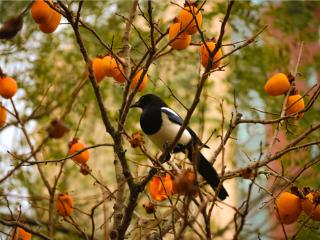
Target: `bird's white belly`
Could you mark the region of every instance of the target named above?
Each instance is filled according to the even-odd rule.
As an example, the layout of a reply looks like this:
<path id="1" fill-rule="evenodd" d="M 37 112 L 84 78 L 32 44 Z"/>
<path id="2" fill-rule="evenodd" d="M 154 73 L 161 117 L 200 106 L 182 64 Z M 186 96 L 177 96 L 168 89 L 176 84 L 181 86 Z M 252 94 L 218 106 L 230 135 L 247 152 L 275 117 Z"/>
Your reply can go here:
<path id="1" fill-rule="evenodd" d="M 180 128 L 180 125 L 171 122 L 166 115 L 166 114 L 162 113 L 162 125 L 159 131 L 156 133 L 148 136 L 153 143 L 159 148 L 162 150 L 169 144 L 171 144 L 175 138 Z M 190 142 L 191 138 L 191 137 L 190 133 L 186 130 L 184 130 L 184 131 L 178 142 L 178 144 L 186 145 Z"/>

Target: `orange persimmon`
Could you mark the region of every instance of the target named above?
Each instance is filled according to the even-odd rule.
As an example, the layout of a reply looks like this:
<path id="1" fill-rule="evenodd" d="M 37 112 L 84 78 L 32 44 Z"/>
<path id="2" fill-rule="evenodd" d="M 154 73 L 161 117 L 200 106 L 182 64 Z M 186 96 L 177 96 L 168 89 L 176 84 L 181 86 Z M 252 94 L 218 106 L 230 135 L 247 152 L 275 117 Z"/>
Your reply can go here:
<path id="1" fill-rule="evenodd" d="M 61 19 L 61 14 L 53 9 L 51 9 L 52 13 L 52 15 L 51 19 L 44 22 L 40 24 L 39 25 L 40 30 L 45 33 L 51 33 L 55 31 L 60 23 Z"/>
<path id="2" fill-rule="evenodd" d="M 264 89 L 267 93 L 268 95 L 272 96 L 276 96 L 284 94 L 290 89 L 290 83 L 288 78 L 285 74 L 281 73 L 276 73 L 278 74 L 273 75 L 267 82 L 264 87 Z"/>
<path id="3" fill-rule="evenodd" d="M 82 143 L 78 142 L 78 139 L 74 139 L 69 145 L 70 149 L 69 150 L 69 154 L 72 155 L 82 150 L 87 147 Z M 90 155 L 88 150 L 86 150 L 72 157 L 72 159 L 76 162 L 80 164 L 85 164 L 89 159 Z"/>
<path id="4" fill-rule="evenodd" d="M 163 201 L 167 199 L 168 197 L 172 195 L 173 189 L 173 180 L 170 174 L 167 173 L 163 176 L 154 176 L 150 182 L 149 187 L 149 191 L 152 198 L 157 201 Z"/>
<path id="5" fill-rule="evenodd" d="M 42 24 L 50 21 L 52 17 L 53 11 L 49 5 L 43 0 L 35 0 L 32 5 L 31 8 L 31 15 L 35 22 L 39 24 Z M 51 3 L 52 3 L 50 0 L 48 1 Z"/>
<path id="6" fill-rule="evenodd" d="M 104 64 L 102 59 L 97 57 L 92 60 L 92 67 L 95 78 L 98 84 L 99 83 L 103 80 L 103 79 L 105 76 Z"/>
<path id="7" fill-rule="evenodd" d="M 66 192 L 65 193 L 61 193 L 57 196 L 56 203 L 55 207 L 57 211 L 60 216 L 70 216 L 73 211 L 73 197 Z"/>
<path id="8" fill-rule="evenodd" d="M 12 98 L 15 94 L 17 90 L 17 85 L 16 81 L 12 78 L 5 76 L 4 76 L 0 78 L 0 95 L 4 98 L 8 99 Z"/>
<path id="9" fill-rule="evenodd" d="M 277 198 L 275 201 L 275 205 L 276 209 L 275 209 L 277 217 L 282 224 L 290 224 L 296 221 L 298 218 L 302 210 L 300 198 L 297 196 L 289 192 L 282 192 Z"/>
<path id="10" fill-rule="evenodd" d="M 181 26 L 183 30 L 185 30 L 186 33 L 192 35 L 196 33 L 198 31 L 197 24 L 197 22 L 200 29 L 202 22 L 202 15 L 198 8 L 192 5 L 190 5 L 186 4 L 185 6 L 180 12 L 178 17 L 181 22 L 182 26 Z"/>
<path id="11" fill-rule="evenodd" d="M 320 203 L 315 201 L 316 197 L 314 196 L 318 195 L 317 198 L 320 199 L 319 197 L 320 195 L 316 193 L 311 192 L 306 195 L 305 199 L 302 200 L 302 208 L 307 215 L 311 215 L 314 220 L 319 221 L 320 221 Z"/>
<path id="12" fill-rule="evenodd" d="M 7 115 L 7 111 L 4 107 L 0 105 L 0 128 L 2 128 L 6 123 Z"/>
<path id="13" fill-rule="evenodd" d="M 112 73 L 113 69 L 117 68 L 117 63 L 116 61 L 112 56 L 108 55 L 106 56 L 101 60 L 103 60 L 105 75 L 109 77 L 112 77 L 113 75 Z"/>
<path id="14" fill-rule="evenodd" d="M 132 90 L 135 89 L 135 88 L 139 81 L 142 73 L 143 73 L 143 69 L 140 69 L 133 78 L 131 82 L 130 87 Z M 139 86 L 138 88 L 138 92 L 140 92 L 145 88 L 147 84 L 149 79 L 148 78 L 147 74 L 145 74 L 142 81 Z"/>
<path id="15" fill-rule="evenodd" d="M 14 235 L 12 240 L 31 240 L 32 234 L 19 227 L 17 227 L 14 231 Z"/>
<path id="16" fill-rule="evenodd" d="M 202 43 L 199 49 L 200 54 L 200 58 L 202 66 L 206 68 L 208 64 L 209 60 L 210 54 L 206 47 L 204 43 Z M 220 60 L 219 62 L 215 62 L 222 57 L 222 52 L 220 47 L 216 53 L 213 58 L 212 63 L 213 61 L 212 68 L 213 69 L 218 68 L 220 64 Z M 216 43 L 212 40 L 208 41 L 206 41 L 206 43 L 211 53 L 215 49 Z"/>
<path id="17" fill-rule="evenodd" d="M 297 94 L 289 96 L 288 97 L 286 105 L 286 115 L 290 115 L 298 112 L 304 109 L 305 106 L 304 101 L 304 100 L 301 95 Z M 296 118 L 299 119 L 303 117 L 304 113 L 302 112 L 303 113 L 299 113 Z"/>
<path id="18" fill-rule="evenodd" d="M 181 32 L 181 27 L 182 25 L 180 21 L 176 18 L 175 18 L 174 22 L 170 25 L 169 32 L 168 37 L 169 35 L 169 41 L 173 41 L 170 44 L 170 46 L 174 49 L 178 50 L 182 50 L 188 47 L 191 42 L 191 36 L 184 32 Z"/>
<path id="19" fill-rule="evenodd" d="M 121 84 L 125 82 L 126 80 L 124 69 L 124 68 L 121 63 L 116 60 L 115 61 L 115 65 L 113 62 L 112 65 L 113 67 L 111 71 L 112 76 L 117 82 Z M 125 60 L 121 58 L 121 59 L 124 63 Z"/>

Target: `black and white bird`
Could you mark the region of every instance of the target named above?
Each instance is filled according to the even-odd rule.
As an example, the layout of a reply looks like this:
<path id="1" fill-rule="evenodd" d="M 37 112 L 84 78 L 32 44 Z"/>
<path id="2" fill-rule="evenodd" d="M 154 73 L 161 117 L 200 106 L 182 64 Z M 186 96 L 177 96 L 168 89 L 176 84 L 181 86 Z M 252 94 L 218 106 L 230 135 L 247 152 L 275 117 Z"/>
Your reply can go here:
<path id="1" fill-rule="evenodd" d="M 183 119 L 174 111 L 168 107 L 166 103 L 158 96 L 151 94 L 147 94 L 143 96 L 135 103 L 130 108 L 137 107 L 142 109 L 142 113 L 140 119 L 140 125 L 143 131 L 160 150 L 164 151 L 166 146 L 172 143 L 176 136 L 180 128 L 183 123 Z M 191 128 L 187 127 L 183 132 L 173 152 L 187 152 L 190 161 L 195 161 L 195 166 L 197 170 L 213 189 L 217 190 L 220 180 L 216 171 L 205 157 L 200 153 L 194 154 L 195 147 L 200 146 L 208 147 L 203 144 L 199 138 Z M 222 185 L 217 196 L 222 200 L 229 196 L 225 188 Z"/>

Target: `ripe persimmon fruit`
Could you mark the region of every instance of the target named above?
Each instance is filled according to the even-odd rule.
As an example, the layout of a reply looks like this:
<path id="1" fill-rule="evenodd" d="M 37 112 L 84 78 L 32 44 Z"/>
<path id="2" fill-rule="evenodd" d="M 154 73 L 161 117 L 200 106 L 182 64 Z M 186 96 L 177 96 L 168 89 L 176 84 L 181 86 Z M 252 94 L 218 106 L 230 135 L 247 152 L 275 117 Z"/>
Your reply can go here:
<path id="1" fill-rule="evenodd" d="M 197 24 L 198 22 L 198 26 L 201 27 L 202 21 L 202 15 L 198 8 L 196 6 L 192 5 L 186 4 L 184 8 L 182 9 L 181 10 L 178 17 L 181 22 L 182 28 L 188 34 L 192 35 L 196 33 L 198 31 Z"/>
<path id="2" fill-rule="evenodd" d="M 143 74 L 143 69 L 140 69 L 133 78 L 131 82 L 130 87 L 132 90 L 135 89 L 140 79 L 142 72 Z M 149 80 L 147 74 L 145 74 L 142 81 L 139 86 L 138 88 L 138 92 L 141 92 L 146 86 Z"/>
<path id="3" fill-rule="evenodd" d="M 0 128 L 2 128 L 6 123 L 7 115 L 7 111 L 4 107 L 0 105 Z"/>
<path id="4" fill-rule="evenodd" d="M 112 73 L 113 69 L 117 68 L 117 63 L 116 61 L 112 56 L 108 55 L 106 56 L 102 59 L 103 61 L 105 73 L 106 76 L 111 77 L 114 75 Z"/>
<path id="5" fill-rule="evenodd" d="M 120 71 L 116 71 L 118 72 L 113 76 L 114 80 L 120 84 L 124 83 L 126 80 L 123 70 L 122 71 L 118 70 Z"/>
<path id="6" fill-rule="evenodd" d="M 289 192 L 283 192 L 276 198 L 275 203 L 275 205 L 276 209 L 275 209 L 277 217 L 282 224 L 291 224 L 297 220 L 302 210 L 300 198 L 297 196 Z"/>
<path id="7" fill-rule="evenodd" d="M 77 140 L 79 139 L 74 139 L 69 145 L 69 154 L 72 155 L 73 155 L 78 152 L 82 150 L 87 147 L 82 143 Z M 88 150 L 86 150 L 72 157 L 72 159 L 76 162 L 80 164 L 85 164 L 89 159 L 90 155 Z"/>
<path id="8" fill-rule="evenodd" d="M 47 20 L 40 24 L 39 25 L 40 30 L 45 33 L 51 33 L 55 31 L 60 23 L 61 19 L 61 14 L 53 9 L 49 9 L 52 11 L 52 15 L 51 19 Z"/>
<path id="9" fill-rule="evenodd" d="M 163 176 L 154 176 L 151 180 L 149 184 L 149 191 L 152 198 L 157 201 L 163 201 L 167 199 L 168 197 L 172 195 L 173 189 L 173 180 L 170 174 L 167 173 Z"/>
<path id="10" fill-rule="evenodd" d="M 31 8 L 31 15 L 35 22 L 39 24 L 42 24 L 50 21 L 52 17 L 53 11 L 49 5 L 43 0 L 35 0 L 32 5 Z M 51 0 L 48 1 L 52 4 Z"/>
<path id="11" fill-rule="evenodd" d="M 314 220 L 319 221 L 320 221 L 320 203 L 316 201 L 315 202 L 316 197 L 314 196 L 318 195 L 318 197 L 317 198 L 320 199 L 319 197 L 320 195 L 316 193 L 311 192 L 306 195 L 305 199 L 302 200 L 302 208 L 306 214 L 311 216 Z"/>
<path id="12" fill-rule="evenodd" d="M 174 49 L 178 50 L 182 50 L 186 48 L 190 45 L 191 41 L 191 35 L 189 35 L 185 32 L 181 32 L 181 27 L 182 25 L 180 21 L 176 18 L 175 18 L 174 22 L 170 25 L 169 32 L 169 41 L 173 41 L 170 44 L 170 46 Z"/>
<path id="13" fill-rule="evenodd" d="M 284 94 L 290 89 L 290 83 L 288 78 L 285 74 L 281 73 L 276 73 L 278 74 L 273 75 L 267 82 L 264 87 L 264 89 L 267 93 L 268 95 L 272 96 L 276 96 Z"/>
<path id="14" fill-rule="evenodd" d="M 103 80 L 103 79 L 105 76 L 104 64 L 102 59 L 97 57 L 92 60 L 92 67 L 95 78 L 98 84 L 99 83 Z"/>
<path id="15" fill-rule="evenodd" d="M 14 231 L 14 235 L 12 240 L 31 240 L 32 234 L 24 230 L 23 228 L 17 227 Z"/>
<path id="16" fill-rule="evenodd" d="M 286 105 L 286 115 L 290 115 L 298 112 L 304 109 L 305 106 L 304 101 L 304 100 L 301 95 L 297 94 L 289 96 L 288 97 Z M 303 117 L 304 113 L 302 112 L 303 113 L 299 113 L 296 118 L 299 119 Z"/>
<path id="17" fill-rule="evenodd" d="M 0 78 L 0 95 L 4 98 L 8 99 L 12 98 L 15 94 L 17 90 L 17 84 L 15 80 L 14 79 L 7 76 L 4 76 Z"/>
<path id="18" fill-rule="evenodd" d="M 66 192 L 65 193 L 61 193 L 57 196 L 56 203 L 55 207 L 57 211 L 60 216 L 70 216 L 73 211 L 73 197 Z"/>
<path id="19" fill-rule="evenodd" d="M 210 54 L 206 47 L 204 43 L 202 43 L 199 49 L 200 54 L 200 58 L 202 66 L 206 68 L 208 64 L 209 60 Z M 216 62 L 216 61 L 222 57 L 222 53 L 221 49 L 218 49 L 218 50 L 214 56 L 212 62 L 213 62 L 212 67 L 212 69 L 214 69 L 220 66 L 220 61 Z M 216 43 L 212 40 L 208 41 L 206 41 L 206 43 L 211 53 L 215 49 Z"/>
<path id="20" fill-rule="evenodd" d="M 112 76 L 117 82 L 121 84 L 125 82 L 126 80 L 124 69 L 124 68 L 121 63 L 115 60 L 115 65 L 113 65 L 113 67 L 111 71 Z M 124 62 L 126 60 L 122 59 L 120 59 Z"/>

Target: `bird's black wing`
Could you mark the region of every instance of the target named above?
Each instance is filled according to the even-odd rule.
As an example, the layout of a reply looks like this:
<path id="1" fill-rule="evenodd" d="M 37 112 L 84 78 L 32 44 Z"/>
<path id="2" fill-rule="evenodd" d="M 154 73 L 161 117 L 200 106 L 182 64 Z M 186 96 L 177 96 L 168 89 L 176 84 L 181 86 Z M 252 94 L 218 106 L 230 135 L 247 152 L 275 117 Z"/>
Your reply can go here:
<path id="1" fill-rule="evenodd" d="M 183 124 L 183 120 L 176 112 L 171 109 L 167 107 L 161 107 L 161 112 L 165 113 L 168 117 L 170 121 L 177 124 L 181 126 Z M 191 135 L 193 139 L 197 144 L 201 145 L 206 148 L 210 148 L 208 146 L 202 143 L 202 142 L 196 134 L 191 128 L 187 127 L 186 129 Z"/>

